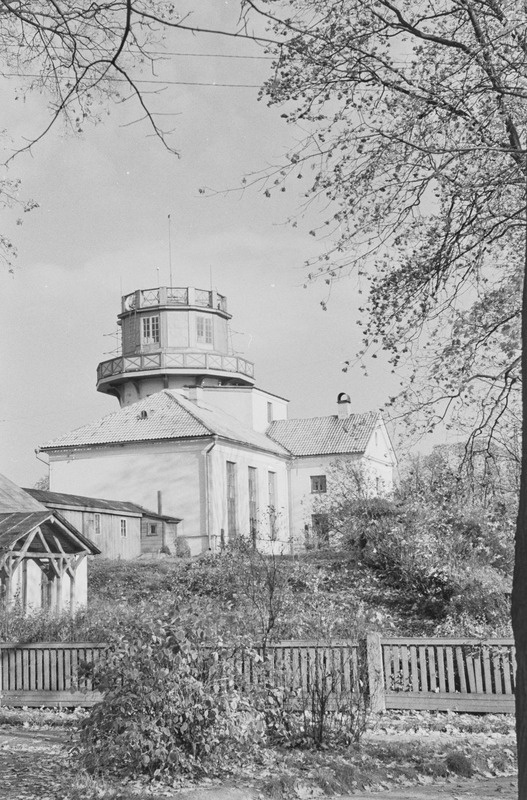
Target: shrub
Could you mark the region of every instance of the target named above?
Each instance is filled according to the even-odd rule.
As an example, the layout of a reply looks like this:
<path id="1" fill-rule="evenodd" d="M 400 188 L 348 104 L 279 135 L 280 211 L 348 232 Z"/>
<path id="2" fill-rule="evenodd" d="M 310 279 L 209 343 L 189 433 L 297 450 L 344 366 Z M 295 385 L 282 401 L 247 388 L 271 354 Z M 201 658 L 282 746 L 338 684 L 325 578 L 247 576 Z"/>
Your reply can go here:
<path id="1" fill-rule="evenodd" d="M 179 612 L 165 612 L 158 617 L 144 616 L 115 638 L 105 658 L 96 666 L 93 678 L 98 689 L 103 692 L 103 701 L 93 708 L 81 727 L 81 757 L 88 771 L 134 777 L 142 773 L 152 777 L 172 773 L 201 774 L 218 772 L 221 764 L 244 748 L 251 748 L 262 736 L 259 719 L 249 701 L 234 688 L 234 678 L 223 648 L 213 650 L 205 645 L 205 633 L 191 614 Z"/>
<path id="2" fill-rule="evenodd" d="M 186 539 L 179 536 L 175 541 L 175 553 L 177 557 L 185 558 L 189 558 L 191 554 L 190 548 Z"/>
<path id="3" fill-rule="evenodd" d="M 60 613 L 37 610 L 26 614 L 17 606 L 0 615 L 0 641 L 16 643 L 25 643 L 49 641 L 62 642 L 105 642 L 117 625 L 134 615 L 134 609 L 126 604 L 99 602 L 88 608 L 81 608 L 72 615 L 67 610 Z"/>

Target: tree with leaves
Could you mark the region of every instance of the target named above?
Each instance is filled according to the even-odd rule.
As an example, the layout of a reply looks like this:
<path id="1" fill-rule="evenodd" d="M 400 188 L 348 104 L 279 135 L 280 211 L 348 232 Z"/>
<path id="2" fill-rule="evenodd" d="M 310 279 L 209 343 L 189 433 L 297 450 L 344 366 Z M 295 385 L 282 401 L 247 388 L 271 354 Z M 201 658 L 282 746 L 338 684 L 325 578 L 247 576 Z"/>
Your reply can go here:
<path id="1" fill-rule="evenodd" d="M 41 93 L 48 101 L 48 118 L 41 130 L 21 147 L 15 147 L 7 157 L 4 169 L 21 152 L 30 151 L 61 120 L 72 133 L 81 133 L 88 122 L 97 122 L 115 105 L 126 102 L 135 105 L 138 122 L 145 122 L 150 130 L 171 153 L 177 155 L 174 131 L 164 126 L 165 114 L 159 100 L 163 87 L 152 90 L 145 89 L 144 76 L 154 76 L 156 63 L 166 57 L 163 53 L 167 37 L 176 32 L 212 33 L 222 37 L 253 38 L 241 20 L 236 30 L 212 30 L 193 25 L 191 14 L 180 13 L 172 0 L 0 0 L 0 74 L 15 86 L 17 98 L 33 93 Z M 0 174 L 0 207 L 30 211 L 37 203 L 19 200 L 19 182 L 4 172 Z M 0 259 L 11 271 L 15 252 L 14 243 L 0 233 Z M 1 135 L 7 152 L 10 145 L 7 131 Z"/>
<path id="2" fill-rule="evenodd" d="M 365 286 L 364 351 L 386 350 L 390 355 L 394 370 L 403 374 L 401 397 L 407 408 L 419 409 L 428 430 L 440 420 L 456 426 L 461 418 L 470 428 L 472 441 L 490 442 L 507 419 L 524 414 L 527 401 L 521 379 L 527 357 L 526 233 L 527 11 L 520 0 L 294 0 L 288 3 L 244 0 L 245 11 L 266 18 L 277 40 L 273 75 L 261 91 L 270 103 L 284 106 L 284 117 L 303 132 L 297 147 L 267 176 L 265 190 L 270 194 L 293 176 L 307 182 L 306 203 L 317 204 L 327 213 L 315 235 L 331 236 L 335 246 L 312 267 L 310 277 L 322 276 L 329 283 L 354 270 Z M 527 439 L 524 426 L 520 502 L 517 526 L 512 616 L 517 648 L 517 724 L 519 763 L 519 797 L 527 797 Z"/>

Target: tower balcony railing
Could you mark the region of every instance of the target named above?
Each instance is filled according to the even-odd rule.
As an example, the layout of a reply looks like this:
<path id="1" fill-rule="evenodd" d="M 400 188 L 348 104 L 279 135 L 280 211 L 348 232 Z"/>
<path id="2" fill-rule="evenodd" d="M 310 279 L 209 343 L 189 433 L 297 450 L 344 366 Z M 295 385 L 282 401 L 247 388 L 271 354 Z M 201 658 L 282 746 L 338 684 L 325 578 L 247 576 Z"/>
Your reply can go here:
<path id="1" fill-rule="evenodd" d="M 226 297 L 212 290 L 206 290 L 189 287 L 160 287 L 150 289 L 138 290 L 122 297 L 122 313 L 140 309 L 158 306 L 194 306 L 219 310 L 227 314 L 227 304 Z"/>
<path id="2" fill-rule="evenodd" d="M 97 382 L 123 374 L 147 371 L 164 371 L 179 370 L 192 372 L 201 370 L 214 373 L 221 372 L 241 374 L 249 378 L 254 378 L 254 364 L 241 357 L 196 351 L 187 351 L 183 352 L 160 352 L 117 357 L 100 363 L 97 369 Z"/>

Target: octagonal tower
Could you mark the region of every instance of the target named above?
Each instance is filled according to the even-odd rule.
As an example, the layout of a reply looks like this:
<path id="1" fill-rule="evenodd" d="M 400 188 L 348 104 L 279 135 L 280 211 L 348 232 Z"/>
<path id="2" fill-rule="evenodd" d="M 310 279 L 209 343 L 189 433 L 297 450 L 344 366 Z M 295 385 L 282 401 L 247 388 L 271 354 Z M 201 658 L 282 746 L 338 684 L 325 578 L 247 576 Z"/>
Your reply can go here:
<path id="1" fill-rule="evenodd" d="M 214 291 L 185 287 L 161 287 L 136 291 L 122 297 L 122 308 L 117 320 L 122 330 L 122 355 L 100 363 L 97 370 L 97 390 L 118 397 L 121 406 L 127 406 L 165 388 L 176 389 L 191 386 L 254 386 L 254 365 L 245 359 L 232 354 L 229 346 L 228 323 L 231 317 L 227 310 L 226 298 Z"/>

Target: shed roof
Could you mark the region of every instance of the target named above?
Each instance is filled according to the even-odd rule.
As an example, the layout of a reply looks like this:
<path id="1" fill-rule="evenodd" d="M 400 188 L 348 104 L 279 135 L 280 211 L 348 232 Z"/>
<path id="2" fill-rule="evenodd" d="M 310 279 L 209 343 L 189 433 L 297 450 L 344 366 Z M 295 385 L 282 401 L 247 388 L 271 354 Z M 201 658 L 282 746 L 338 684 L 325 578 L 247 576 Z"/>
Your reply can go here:
<path id="1" fill-rule="evenodd" d="M 287 451 L 277 442 L 245 425 L 227 413 L 204 403 L 194 403 L 177 392 L 169 390 L 163 390 L 94 422 L 84 426 L 44 444 L 40 449 L 46 451 L 79 446 L 196 438 L 206 438 L 217 436 L 236 442 L 252 446 L 281 455 L 288 455 Z"/>
<path id="2" fill-rule="evenodd" d="M 109 500 L 98 498 L 94 498 L 80 495 L 28 488 L 24 490 L 42 504 L 46 506 L 73 506 L 85 508 L 90 508 L 127 513 L 137 516 L 142 513 L 137 506 L 132 503 L 114 500 Z"/>
<path id="3" fill-rule="evenodd" d="M 17 539 L 29 533 L 38 527 L 45 526 L 53 528 L 53 533 L 71 539 L 71 534 L 94 555 L 101 552 L 98 547 L 59 514 L 48 509 L 23 489 L 19 487 L 3 475 L 0 475 L 0 550 L 10 549 Z"/>
<path id="4" fill-rule="evenodd" d="M 379 412 L 368 412 L 361 414 L 353 414 L 343 419 L 335 415 L 302 419 L 278 420 L 272 422 L 267 429 L 267 435 L 279 443 L 295 456 L 327 455 L 350 454 L 354 453 L 359 454 L 364 452 L 371 437 L 381 418 Z"/>
<path id="5" fill-rule="evenodd" d="M 21 488 L 5 476 L 0 474 L 0 513 L 4 514 L 12 512 L 47 512 L 46 508 L 25 490 Z"/>
<path id="6" fill-rule="evenodd" d="M 104 511 L 115 512 L 137 516 L 145 516 L 162 519 L 166 521 L 180 522 L 181 519 L 169 515 L 159 514 L 144 507 L 138 504 L 122 501 L 97 498 L 74 494 L 34 489 L 25 489 L 25 491 L 45 506 L 55 508 L 73 507 Z"/>

